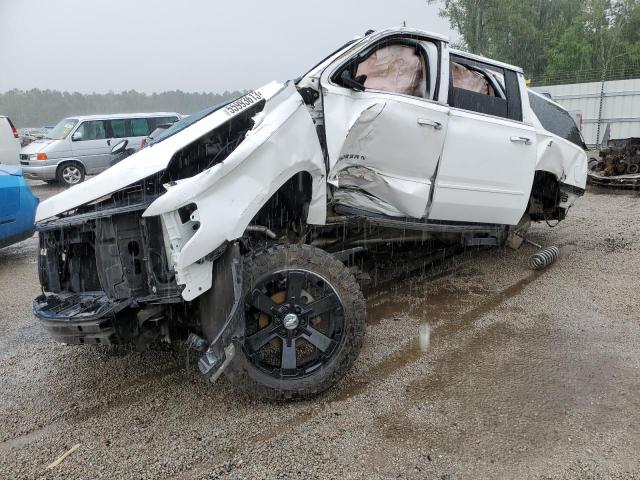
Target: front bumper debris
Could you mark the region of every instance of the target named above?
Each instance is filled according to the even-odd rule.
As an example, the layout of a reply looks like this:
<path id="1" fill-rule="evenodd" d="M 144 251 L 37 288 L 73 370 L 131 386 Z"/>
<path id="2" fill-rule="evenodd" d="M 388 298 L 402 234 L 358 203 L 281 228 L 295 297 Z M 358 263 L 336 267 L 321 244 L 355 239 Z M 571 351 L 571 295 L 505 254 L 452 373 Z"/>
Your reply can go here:
<path id="1" fill-rule="evenodd" d="M 588 175 L 589 182 L 594 185 L 623 188 L 640 188 L 640 174 L 631 174 L 611 176 L 606 176 L 591 172 Z"/>
<path id="2" fill-rule="evenodd" d="M 104 344 L 108 345 L 121 343 L 114 324 L 115 315 L 129 305 L 127 301 L 112 301 L 102 292 L 92 293 L 40 296 L 33 301 L 33 311 L 42 325 L 56 341 L 69 344 Z"/>

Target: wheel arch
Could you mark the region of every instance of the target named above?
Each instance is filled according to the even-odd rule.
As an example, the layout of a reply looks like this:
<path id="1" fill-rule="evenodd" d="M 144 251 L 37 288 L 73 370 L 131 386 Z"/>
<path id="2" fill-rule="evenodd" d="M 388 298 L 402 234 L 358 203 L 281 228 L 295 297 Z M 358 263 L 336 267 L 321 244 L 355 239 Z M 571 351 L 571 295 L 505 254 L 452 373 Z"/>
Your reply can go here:
<path id="1" fill-rule="evenodd" d="M 560 185 L 561 181 L 555 173 L 547 170 L 539 169 L 535 171 L 528 207 L 528 211 L 532 220 L 536 221 L 558 219 L 558 209 L 560 202 Z"/>
<path id="2" fill-rule="evenodd" d="M 272 230 L 279 231 L 286 229 L 290 226 L 292 222 L 298 224 L 305 223 L 309 223 L 309 211 L 313 196 L 313 179 L 311 173 L 305 170 L 301 170 L 285 180 L 262 206 L 247 226 L 253 224 L 265 226 Z"/>
<path id="3" fill-rule="evenodd" d="M 56 165 L 56 172 L 57 172 L 65 165 L 72 164 L 76 164 L 80 165 L 83 169 L 86 174 L 87 170 L 87 167 L 82 160 L 81 160 L 77 158 L 67 158 L 60 160 Z"/>

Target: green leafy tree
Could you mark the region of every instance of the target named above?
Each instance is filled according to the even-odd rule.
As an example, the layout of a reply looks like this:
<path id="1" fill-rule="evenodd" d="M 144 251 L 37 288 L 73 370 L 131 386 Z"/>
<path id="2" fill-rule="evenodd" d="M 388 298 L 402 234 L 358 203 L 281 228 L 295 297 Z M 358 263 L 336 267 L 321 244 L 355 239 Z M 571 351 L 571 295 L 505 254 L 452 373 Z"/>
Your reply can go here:
<path id="1" fill-rule="evenodd" d="M 640 60 L 640 3 L 636 0 L 586 0 L 580 13 L 573 20 L 572 24 L 548 52 L 549 61 L 545 77 L 577 76 L 581 74 L 595 76 L 601 75 L 605 78 L 616 72 L 629 68 L 636 69 Z"/>
<path id="2" fill-rule="evenodd" d="M 529 77 L 563 77 L 567 80 L 584 72 L 599 79 L 603 71 L 607 75 L 616 70 L 638 68 L 640 61 L 640 1 L 634 0 L 443 0 L 441 15 L 449 19 L 451 26 L 460 33 L 463 47 L 470 51 L 522 66 Z"/>
<path id="3" fill-rule="evenodd" d="M 530 75 L 538 75 L 544 72 L 547 63 L 546 50 L 553 45 L 580 11 L 581 0 L 444 0 L 440 14 L 449 19 L 451 27 L 459 32 L 462 38 L 461 47 L 471 52 L 480 54 L 521 66 Z"/>

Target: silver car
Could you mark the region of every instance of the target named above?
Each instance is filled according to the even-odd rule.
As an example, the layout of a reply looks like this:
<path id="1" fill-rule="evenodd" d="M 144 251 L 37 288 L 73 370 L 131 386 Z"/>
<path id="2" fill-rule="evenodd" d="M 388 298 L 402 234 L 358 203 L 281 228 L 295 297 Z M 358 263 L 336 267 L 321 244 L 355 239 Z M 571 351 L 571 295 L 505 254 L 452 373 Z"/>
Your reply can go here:
<path id="1" fill-rule="evenodd" d="M 171 111 L 151 113 L 78 116 L 66 118 L 56 125 L 43 139 L 34 141 L 21 150 L 20 161 L 26 178 L 42 180 L 51 183 L 57 182 L 70 186 L 82 182 L 86 175 L 97 174 L 109 168 L 111 159 L 111 147 L 123 138 L 129 140 L 129 144 L 135 148 L 140 146 L 143 139 L 159 125 L 176 122 L 181 116 Z"/>

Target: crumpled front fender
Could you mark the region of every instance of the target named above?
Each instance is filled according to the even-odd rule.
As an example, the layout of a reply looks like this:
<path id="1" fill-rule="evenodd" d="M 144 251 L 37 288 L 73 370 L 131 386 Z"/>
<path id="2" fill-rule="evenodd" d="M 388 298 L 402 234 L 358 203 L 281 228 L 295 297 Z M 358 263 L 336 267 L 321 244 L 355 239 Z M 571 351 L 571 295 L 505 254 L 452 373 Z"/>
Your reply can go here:
<path id="1" fill-rule="evenodd" d="M 255 125 L 240 145 L 222 162 L 192 177 L 166 186 L 167 192 L 150 205 L 143 217 L 161 216 L 169 260 L 175 271 L 178 284 L 185 286 L 182 295 L 185 300 L 192 300 L 211 287 L 212 260 L 206 258 L 226 242 L 241 237 L 252 220 L 262 207 L 290 178 L 301 172 L 308 172 L 312 179 L 312 197 L 307 219 L 309 224 L 323 224 L 326 219 L 326 182 L 324 158 L 315 127 L 307 109 L 294 86 L 290 84 L 266 103 L 264 110 L 254 118 Z M 178 209 L 193 203 L 198 207 L 185 224 L 181 221 Z"/>

